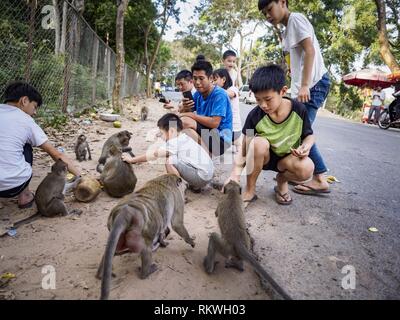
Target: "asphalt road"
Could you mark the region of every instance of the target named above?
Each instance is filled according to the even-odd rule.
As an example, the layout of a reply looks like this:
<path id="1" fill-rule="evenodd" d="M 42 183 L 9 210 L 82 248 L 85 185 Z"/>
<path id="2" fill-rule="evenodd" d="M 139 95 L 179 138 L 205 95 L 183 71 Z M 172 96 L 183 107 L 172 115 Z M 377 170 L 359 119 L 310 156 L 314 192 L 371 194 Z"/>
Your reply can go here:
<path id="1" fill-rule="evenodd" d="M 250 233 L 255 239 L 254 250 L 265 268 L 271 272 L 275 278 L 295 299 L 400 299 L 400 132 L 394 129 L 382 130 L 375 126 L 366 125 L 319 114 L 313 127 L 320 150 L 329 168 L 329 173 L 341 181 L 331 185 L 332 193 L 326 196 L 311 196 L 299 195 L 292 192 L 293 205 L 283 207 L 276 204 L 273 197 L 274 172 L 263 172 L 257 183 L 257 193 L 260 199 L 249 207 L 246 214 Z M 254 106 L 240 104 L 242 121 Z M 221 178 L 225 179 L 230 169 L 230 165 L 225 165 L 221 171 Z M 179 93 L 166 93 L 170 98 L 179 99 Z M 377 232 L 368 231 L 370 227 L 377 228 Z"/>

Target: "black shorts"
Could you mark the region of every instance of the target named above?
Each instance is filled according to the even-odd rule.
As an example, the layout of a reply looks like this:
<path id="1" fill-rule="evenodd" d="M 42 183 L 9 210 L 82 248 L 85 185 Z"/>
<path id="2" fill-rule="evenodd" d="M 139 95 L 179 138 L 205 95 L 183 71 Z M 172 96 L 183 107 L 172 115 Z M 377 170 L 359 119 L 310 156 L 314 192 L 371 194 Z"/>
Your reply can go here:
<path id="1" fill-rule="evenodd" d="M 211 154 L 215 156 L 219 156 L 223 154 L 230 146 L 219 134 L 218 130 L 209 128 L 197 122 L 196 132 L 199 134 L 203 141 L 206 145 Z M 205 131 L 208 130 L 208 132 Z"/>
<path id="2" fill-rule="evenodd" d="M 31 180 L 32 176 L 27 180 L 27 181 L 19 186 L 16 187 L 8 190 L 0 191 L 0 198 L 11 198 L 16 196 L 20 194 L 29 184 Z M 33 163 L 33 150 L 31 145 L 27 143 L 24 146 L 23 152 L 26 163 L 27 161 L 32 167 Z"/>
<path id="3" fill-rule="evenodd" d="M 279 161 L 288 156 L 289 154 L 282 156 L 281 157 L 277 155 L 270 149 L 269 148 L 270 158 L 270 159 L 268 163 L 264 165 L 262 169 L 264 170 L 268 170 L 278 172 L 280 172 L 277 166 Z"/>
<path id="4" fill-rule="evenodd" d="M 29 184 L 31 180 L 32 176 L 26 181 L 26 182 L 19 186 L 8 190 L 0 191 L 0 198 L 12 198 L 19 195 Z"/>

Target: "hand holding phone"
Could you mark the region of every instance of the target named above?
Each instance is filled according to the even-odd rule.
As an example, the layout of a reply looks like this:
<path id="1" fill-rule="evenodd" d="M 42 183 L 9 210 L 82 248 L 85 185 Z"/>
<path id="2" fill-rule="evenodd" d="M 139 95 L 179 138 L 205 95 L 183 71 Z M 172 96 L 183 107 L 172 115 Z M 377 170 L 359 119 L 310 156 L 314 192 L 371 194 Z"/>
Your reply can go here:
<path id="1" fill-rule="evenodd" d="M 183 107 L 181 112 L 193 112 L 195 111 L 195 107 L 193 95 L 192 95 L 191 91 L 186 91 L 182 93 L 184 97 L 182 104 Z"/>
<path id="2" fill-rule="evenodd" d="M 183 92 L 183 94 L 184 98 L 186 98 L 193 101 L 194 99 L 191 91 L 187 91 Z"/>

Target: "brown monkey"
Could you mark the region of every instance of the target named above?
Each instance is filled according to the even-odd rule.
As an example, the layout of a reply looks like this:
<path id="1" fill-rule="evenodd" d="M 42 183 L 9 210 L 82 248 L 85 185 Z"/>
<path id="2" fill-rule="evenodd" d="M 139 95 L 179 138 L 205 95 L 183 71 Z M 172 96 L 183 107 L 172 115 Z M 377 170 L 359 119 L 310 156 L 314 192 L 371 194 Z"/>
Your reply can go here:
<path id="1" fill-rule="evenodd" d="M 112 270 L 112 260 L 114 255 L 119 255 L 128 252 L 141 253 L 141 272 L 140 277 L 143 279 L 147 277 L 157 269 L 152 259 L 152 252 L 160 241 L 162 244 L 165 237 L 165 233 L 169 231 L 168 226 L 171 225 L 173 230 L 179 234 L 185 241 L 193 247 L 195 246 L 193 239 L 190 237 L 184 225 L 184 192 L 188 184 L 179 177 L 173 174 L 166 174 L 147 182 L 142 188 L 120 202 L 117 206 L 112 209 L 108 219 L 108 228 L 110 232 L 107 242 L 106 249 L 101 262 L 97 273 L 97 277 L 102 278 L 101 293 L 101 299 L 107 299 L 109 295 Z"/>
<path id="2" fill-rule="evenodd" d="M 256 260 L 250 250 L 250 239 L 245 226 L 245 220 L 243 210 L 243 202 L 240 194 L 242 189 L 236 181 L 230 181 L 224 188 L 224 196 L 220 201 L 216 210 L 215 214 L 218 218 L 218 222 L 222 237 L 214 232 L 210 236 L 207 255 L 204 259 L 203 263 L 206 273 L 211 274 L 216 266 L 215 259 L 216 253 L 218 252 L 227 258 L 225 266 L 237 268 L 238 270 L 243 271 L 243 260 L 247 260 L 255 269 L 260 276 L 266 281 L 270 283 L 276 292 L 285 299 L 291 299 L 289 295 L 280 287 Z"/>
<path id="3" fill-rule="evenodd" d="M 37 188 L 35 196 L 35 201 L 38 211 L 37 213 L 25 219 L 19 221 L 13 226 L 16 227 L 31 222 L 37 219 L 41 216 L 52 217 L 58 215 L 65 216 L 69 214 L 82 214 L 81 210 L 76 209 L 68 211 L 64 203 L 64 194 L 75 186 L 79 180 L 79 177 L 72 183 L 66 185 L 66 180 L 67 166 L 60 158 L 51 166 L 51 171 L 42 181 Z"/>
<path id="4" fill-rule="evenodd" d="M 135 174 L 131 165 L 125 162 L 121 158 L 122 152 L 116 145 L 112 145 L 109 149 L 109 156 L 107 159 L 100 177 L 100 180 L 104 187 L 104 189 L 110 196 L 117 197 L 121 197 L 134 191 L 136 185 L 137 179 Z"/>
<path id="5" fill-rule="evenodd" d="M 144 121 L 146 120 L 148 116 L 149 110 L 147 106 L 143 106 L 141 109 L 141 120 Z"/>
<path id="6" fill-rule="evenodd" d="M 75 147 L 76 160 L 81 161 L 85 160 L 86 162 L 86 154 L 88 151 L 88 160 L 92 160 L 89 145 L 87 141 L 87 139 L 85 135 L 82 134 L 78 136 L 77 141 Z"/>
<path id="7" fill-rule="evenodd" d="M 68 211 L 64 203 L 64 189 L 66 184 L 66 180 L 67 166 L 60 158 L 53 165 L 50 172 L 43 180 L 39 185 L 36 191 L 35 200 L 38 210 L 40 214 L 47 217 L 51 217 L 60 214 L 63 216 L 73 213 L 80 213 L 82 210 L 74 210 Z"/>
<path id="8" fill-rule="evenodd" d="M 131 152 L 132 150 L 129 146 L 129 142 L 132 134 L 129 131 L 125 130 L 114 134 L 107 139 L 103 146 L 101 155 L 98 161 L 98 166 L 97 164 L 96 170 L 100 173 L 102 172 L 108 156 L 109 156 L 109 150 L 111 146 L 112 145 L 114 145 L 118 148 L 122 149 L 122 152 L 128 152 L 133 158 L 134 156 L 135 155 Z"/>

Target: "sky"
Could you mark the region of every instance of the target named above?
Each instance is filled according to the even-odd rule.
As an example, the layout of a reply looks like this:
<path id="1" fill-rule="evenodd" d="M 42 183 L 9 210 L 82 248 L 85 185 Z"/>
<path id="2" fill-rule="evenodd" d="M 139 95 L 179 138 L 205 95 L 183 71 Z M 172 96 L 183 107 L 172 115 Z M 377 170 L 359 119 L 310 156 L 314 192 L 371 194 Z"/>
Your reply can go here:
<path id="1" fill-rule="evenodd" d="M 195 6 L 199 5 L 199 0 L 189 0 L 185 3 L 181 3 L 180 6 L 181 11 L 180 18 L 180 22 L 178 25 L 174 20 L 170 20 L 169 24 L 168 24 L 170 28 L 167 30 L 163 38 L 164 40 L 169 41 L 173 41 L 176 37 L 176 33 L 183 30 L 183 31 L 187 30 L 188 25 L 194 22 L 198 22 L 198 16 L 193 16 L 194 12 Z M 256 39 L 260 37 L 264 34 L 262 26 L 259 26 L 256 30 L 252 37 L 250 37 L 246 40 L 245 45 L 246 49 L 250 47 L 251 40 L 255 41 Z M 237 35 L 232 41 L 231 46 L 237 51 L 239 51 L 239 38 Z"/>

